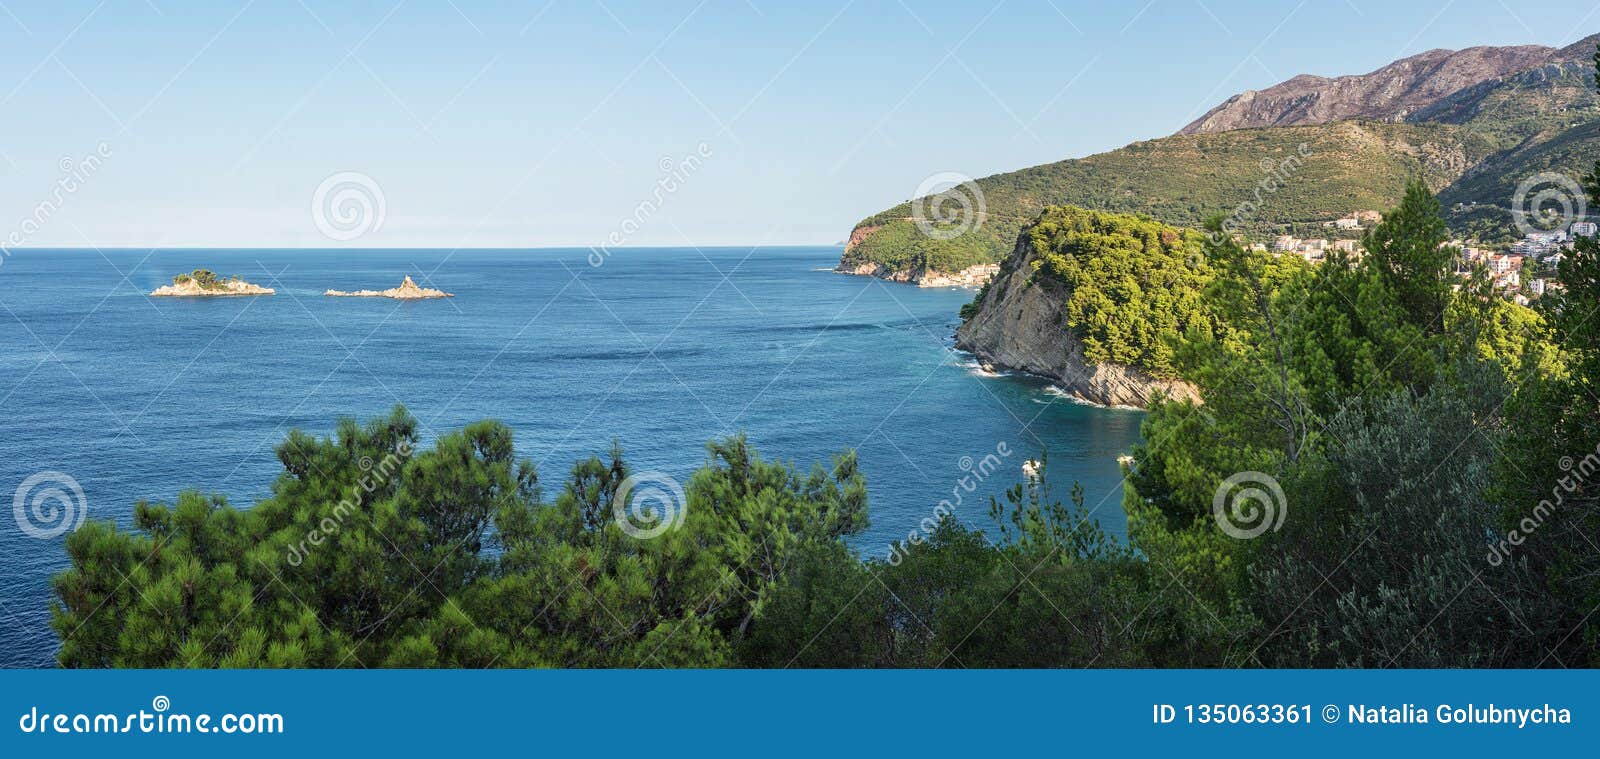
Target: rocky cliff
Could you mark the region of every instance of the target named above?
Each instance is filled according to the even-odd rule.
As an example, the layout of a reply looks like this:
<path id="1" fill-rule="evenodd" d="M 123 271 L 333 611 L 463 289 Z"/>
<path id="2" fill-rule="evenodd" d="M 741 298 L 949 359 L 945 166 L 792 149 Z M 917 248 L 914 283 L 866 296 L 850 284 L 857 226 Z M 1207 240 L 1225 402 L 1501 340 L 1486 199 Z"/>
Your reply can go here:
<path id="1" fill-rule="evenodd" d="M 1238 129 L 1316 124 L 1345 120 L 1403 121 L 1432 108 L 1462 91 L 1485 87 L 1502 78 L 1548 64 L 1585 60 L 1595 51 L 1595 36 L 1561 49 L 1532 45 L 1499 47 L 1481 46 L 1456 51 L 1433 50 L 1395 61 L 1367 74 L 1333 77 L 1301 75 L 1260 91 L 1250 90 L 1233 96 L 1181 129 L 1178 134 L 1212 133 Z"/>
<path id="2" fill-rule="evenodd" d="M 1063 391 L 1088 402 L 1109 406 L 1147 407 L 1159 396 L 1200 400 L 1196 389 L 1186 382 L 1158 378 L 1136 367 L 1113 363 L 1091 363 L 1085 360 L 1083 346 L 1067 324 L 1065 287 L 1037 274 L 1037 254 L 1025 233 L 995 278 L 983 292 L 974 312 L 957 331 L 957 347 L 996 367 L 1027 372 L 1055 380 Z"/>

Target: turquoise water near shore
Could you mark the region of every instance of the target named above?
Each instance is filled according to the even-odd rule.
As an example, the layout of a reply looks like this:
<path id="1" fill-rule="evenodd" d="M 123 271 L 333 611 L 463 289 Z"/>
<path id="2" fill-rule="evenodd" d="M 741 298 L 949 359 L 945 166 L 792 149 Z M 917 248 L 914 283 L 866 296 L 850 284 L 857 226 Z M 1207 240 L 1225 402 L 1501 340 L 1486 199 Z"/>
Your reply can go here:
<path id="1" fill-rule="evenodd" d="M 682 479 L 705 461 L 704 442 L 743 430 L 760 454 L 808 467 L 855 447 L 869 485 L 872 528 L 854 542 L 863 555 L 884 556 L 891 541 L 904 538 L 990 454 L 1003 463 L 963 497 L 956 516 L 974 527 L 988 527 L 987 499 L 1019 480 L 1022 461 L 1049 449 L 1051 483 L 1064 500 L 1074 480 L 1084 484 L 1086 506 L 1115 535 L 1125 532 L 1116 458 L 1136 442 L 1142 413 L 1077 405 L 1030 376 L 987 376 L 952 345 L 957 310 L 973 296 L 966 290 L 928 289 L 830 273 L 837 247 L 619 249 L 594 268 L 587 249 L 493 250 L 15 250 L 0 268 L 0 498 L 15 495 L 13 517 L 0 527 L 0 667 L 51 666 L 57 641 L 48 626 L 49 578 L 67 565 L 60 535 L 46 535 L 77 515 L 61 513 L 53 524 L 28 511 L 41 472 L 61 473 L 81 485 L 86 516 L 129 525 L 136 500 L 171 501 L 185 488 L 225 494 L 236 507 L 264 498 L 279 468 L 272 449 L 292 427 L 327 436 L 339 416 L 372 417 L 402 403 L 423 423 L 424 445 L 439 433 L 482 418 L 498 418 L 515 429 L 518 452 L 537 463 L 543 481 L 558 483 L 574 460 L 604 453 L 617 440 L 635 471 L 657 470 Z M 145 293 L 196 267 L 278 289 L 270 298 L 149 299 Z M 323 297 L 322 291 L 393 288 L 406 275 L 457 297 L 420 302 Z"/>

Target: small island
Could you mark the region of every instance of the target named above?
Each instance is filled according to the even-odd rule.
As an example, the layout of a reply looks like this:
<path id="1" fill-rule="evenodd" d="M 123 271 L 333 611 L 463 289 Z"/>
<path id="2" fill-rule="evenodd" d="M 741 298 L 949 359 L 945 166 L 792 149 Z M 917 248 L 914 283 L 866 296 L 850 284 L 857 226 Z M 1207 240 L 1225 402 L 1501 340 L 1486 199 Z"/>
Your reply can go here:
<path id="1" fill-rule="evenodd" d="M 361 290 L 350 292 L 330 289 L 325 292 L 325 296 L 340 297 L 384 297 L 402 300 L 408 300 L 453 297 L 453 294 L 434 289 L 422 288 L 415 284 L 411 277 L 407 276 L 399 287 L 383 290 Z"/>
<path id="2" fill-rule="evenodd" d="M 271 288 L 266 288 L 247 282 L 236 276 L 225 278 L 221 278 L 210 270 L 197 269 L 187 274 L 180 274 L 173 277 L 172 284 L 160 287 L 151 292 L 149 296 L 184 297 L 203 297 L 273 295 L 276 291 Z"/>

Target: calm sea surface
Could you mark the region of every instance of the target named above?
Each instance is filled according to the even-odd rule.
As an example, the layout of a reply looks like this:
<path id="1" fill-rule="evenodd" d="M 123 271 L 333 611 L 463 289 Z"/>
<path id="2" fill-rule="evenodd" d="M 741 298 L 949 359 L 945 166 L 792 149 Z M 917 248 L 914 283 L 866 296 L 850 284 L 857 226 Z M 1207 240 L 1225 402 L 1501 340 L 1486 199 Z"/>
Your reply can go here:
<path id="1" fill-rule="evenodd" d="M 685 249 L 619 249 L 598 269 L 587 264 L 588 250 L 352 251 L 264 250 L 16 251 L 0 265 L 0 501 L 11 498 L 37 472 L 62 472 L 81 485 L 89 517 L 129 525 L 136 500 L 170 501 L 184 488 L 224 494 L 239 507 L 263 498 L 279 468 L 272 449 L 292 427 L 327 436 L 339 416 L 372 417 L 402 403 L 423 423 L 426 443 L 441 432 L 491 416 L 512 426 L 520 453 L 536 462 L 545 481 L 558 483 L 571 463 L 620 442 L 635 471 L 658 470 L 682 479 L 704 462 L 706 440 L 744 430 L 759 453 L 808 467 L 846 448 L 856 448 L 869 483 L 872 529 L 855 542 L 863 554 L 881 556 L 951 493 L 970 465 L 1003 446 L 1012 454 L 956 512 L 969 525 L 988 526 L 987 498 L 1019 479 L 1022 461 L 1047 447 L 1056 494 L 1065 499 L 1074 480 L 1084 483 L 1087 503 L 1111 533 L 1124 532 L 1116 458 L 1137 440 L 1140 413 L 1077 406 L 1030 377 L 984 377 L 950 339 L 969 291 L 931 290 L 830 273 L 838 248 Z M 0 530 L 0 667 L 50 666 L 57 641 L 48 622 L 49 578 L 66 565 L 61 537 L 36 537 L 8 516 Z M 278 289 L 273 298 L 149 299 L 146 292 L 193 268 L 207 268 Z M 323 297 L 324 289 L 391 288 L 409 273 L 419 284 L 456 293 L 453 299 L 417 302 Z M 29 494 L 51 485 L 36 478 Z"/>

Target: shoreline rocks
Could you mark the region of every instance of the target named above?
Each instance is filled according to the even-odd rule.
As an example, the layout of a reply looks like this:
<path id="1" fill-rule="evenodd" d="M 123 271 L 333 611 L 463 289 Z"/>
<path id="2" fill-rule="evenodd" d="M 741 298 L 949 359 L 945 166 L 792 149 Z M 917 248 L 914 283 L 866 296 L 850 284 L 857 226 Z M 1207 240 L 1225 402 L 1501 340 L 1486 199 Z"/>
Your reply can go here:
<path id="1" fill-rule="evenodd" d="M 331 289 L 325 291 L 324 295 L 332 297 L 382 297 L 400 300 L 414 300 L 453 297 L 453 293 L 448 293 L 440 290 L 420 287 L 407 275 L 400 286 L 385 290 L 371 290 L 343 291 Z"/>
<path id="2" fill-rule="evenodd" d="M 881 264 L 869 262 L 852 266 L 842 262 L 833 270 L 839 273 L 860 276 L 872 276 L 889 281 L 914 284 L 920 287 L 959 287 L 975 289 L 981 287 L 1000 271 L 999 264 L 979 264 L 954 272 L 945 272 L 923 268 L 915 269 L 891 270 Z"/>
<path id="3" fill-rule="evenodd" d="M 207 270 L 197 270 L 193 273 L 174 276 L 172 284 L 159 287 L 148 294 L 152 297 L 217 297 L 271 295 L 275 294 L 275 289 L 262 287 L 239 279 L 221 280 Z"/>

